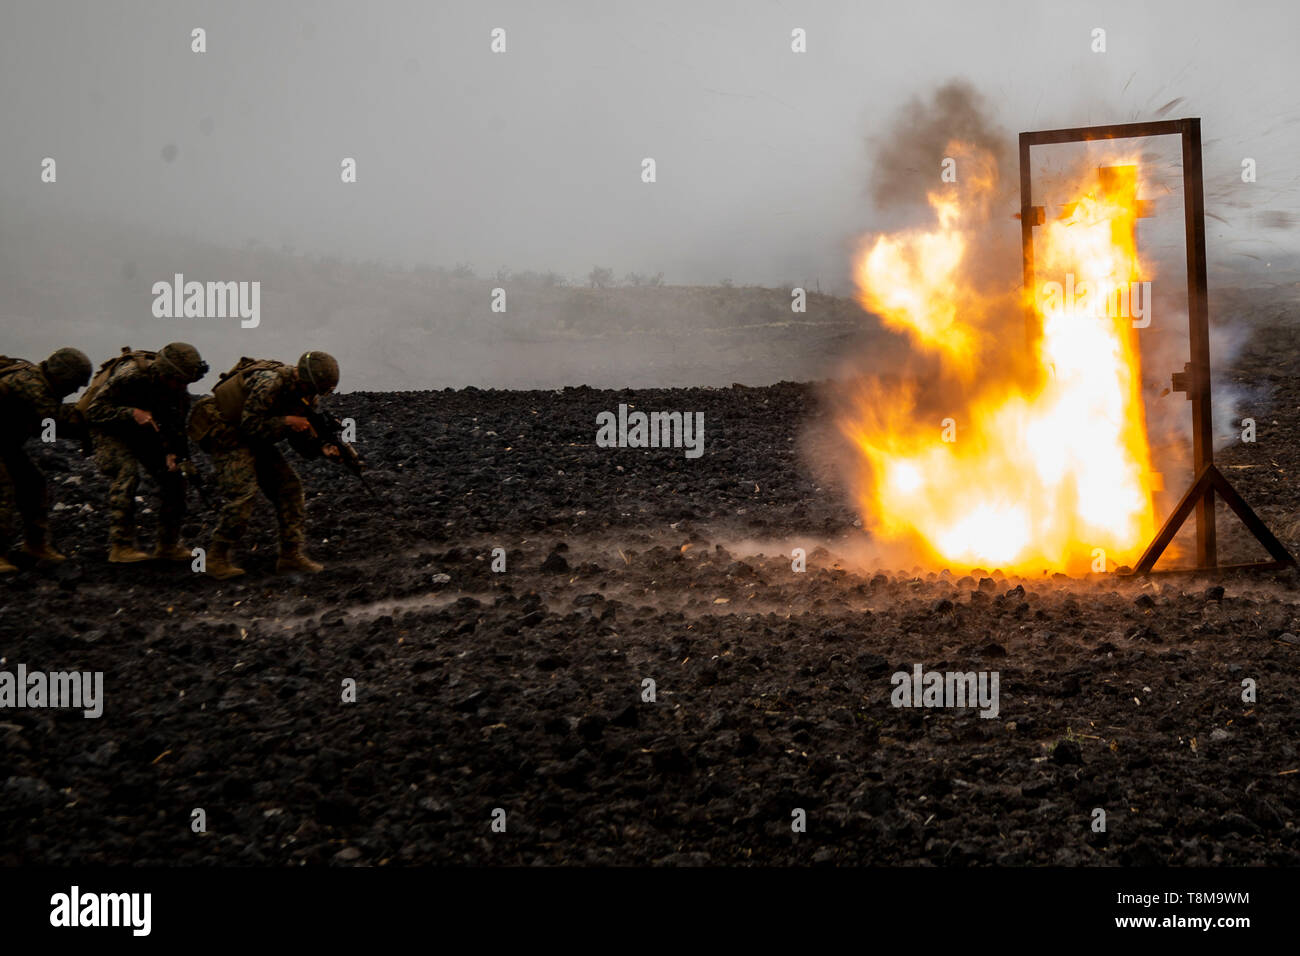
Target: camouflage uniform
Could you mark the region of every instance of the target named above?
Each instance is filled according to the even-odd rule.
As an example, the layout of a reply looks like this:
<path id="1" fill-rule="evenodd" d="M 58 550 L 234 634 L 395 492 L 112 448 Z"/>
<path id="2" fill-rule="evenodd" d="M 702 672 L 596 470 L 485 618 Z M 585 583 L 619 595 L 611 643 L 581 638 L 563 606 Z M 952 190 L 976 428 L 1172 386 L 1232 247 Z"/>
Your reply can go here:
<path id="1" fill-rule="evenodd" d="M 61 402 L 61 393 L 38 365 L 22 365 L 0 373 L 0 557 L 2 557 L 21 523 L 27 549 L 34 553 L 46 552 L 58 557 L 57 552 L 48 552 L 48 492 L 45 479 L 23 447 L 27 440 L 41 435 L 46 418 L 55 421 L 55 434 L 61 437 L 76 437 L 83 426 L 74 404 Z"/>
<path id="2" fill-rule="evenodd" d="M 109 506 L 110 542 L 114 546 L 135 548 L 135 499 L 143 466 L 160 488 L 159 549 L 177 546 L 185 510 L 185 481 L 181 473 L 166 468 L 166 455 L 171 452 L 180 461 L 188 457 L 188 440 L 184 433 L 192 399 L 182 383 L 171 383 L 151 366 L 143 368 L 129 360 L 118 367 L 86 407 L 85 414 L 94 438 L 96 464 L 110 482 Z M 133 409 L 150 412 L 159 429 L 135 423 Z"/>
<path id="3" fill-rule="evenodd" d="M 206 432 L 199 445 L 212 459 L 215 479 L 225 501 L 213 537 L 213 544 L 228 549 L 236 544 L 245 534 L 259 487 L 275 507 L 282 551 L 298 551 L 304 541 L 305 509 L 303 485 L 298 475 L 275 444 L 293 433 L 283 417 L 300 413 L 305 395 L 291 366 L 252 372 L 247 379 L 248 392 L 238 426 L 228 424 L 217 415 L 213 398 L 202 398 L 195 408 L 195 418 Z"/>

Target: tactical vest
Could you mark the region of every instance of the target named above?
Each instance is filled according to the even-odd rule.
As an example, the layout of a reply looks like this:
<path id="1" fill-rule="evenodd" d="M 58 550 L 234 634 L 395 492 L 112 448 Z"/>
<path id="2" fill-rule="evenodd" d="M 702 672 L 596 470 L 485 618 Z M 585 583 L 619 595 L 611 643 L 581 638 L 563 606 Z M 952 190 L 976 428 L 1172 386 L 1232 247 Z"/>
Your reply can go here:
<path id="1" fill-rule="evenodd" d="M 259 360 L 243 356 L 232 369 L 220 376 L 212 391 L 217 410 L 222 420 L 231 425 L 237 425 L 240 421 L 248 395 L 247 377 L 252 373 L 265 370 L 272 370 L 284 367 L 284 363 L 273 360 Z"/>
<path id="2" fill-rule="evenodd" d="M 128 362 L 132 362 L 142 371 L 148 369 L 156 359 L 157 353 L 152 351 L 134 350 L 124 345 L 120 354 L 104 362 L 97 371 L 76 403 L 77 409 L 84 413 L 94 399 L 101 391 L 111 376 L 121 367 Z"/>

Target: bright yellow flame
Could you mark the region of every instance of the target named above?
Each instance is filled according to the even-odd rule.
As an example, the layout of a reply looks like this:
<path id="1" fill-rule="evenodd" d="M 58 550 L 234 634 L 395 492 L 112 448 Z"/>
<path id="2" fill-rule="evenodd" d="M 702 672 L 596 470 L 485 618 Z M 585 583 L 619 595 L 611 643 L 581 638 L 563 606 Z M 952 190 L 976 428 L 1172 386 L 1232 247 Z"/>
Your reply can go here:
<path id="1" fill-rule="evenodd" d="M 930 197 L 935 226 L 876 237 L 861 253 L 855 269 L 861 303 L 890 328 L 908 333 L 917 348 L 938 358 L 941 397 L 951 395 L 952 408 L 939 415 L 918 420 L 918 387 L 866 383 L 840 425 L 860 453 L 860 504 L 867 526 L 883 539 L 911 542 L 930 563 L 959 567 L 980 565 L 1024 572 L 1052 569 L 1087 571 L 1103 548 L 1109 567 L 1133 562 L 1155 528 L 1138 350 L 1128 290 L 1151 275 L 1137 260 L 1138 166 L 1129 163 L 1081 178 L 1064 216 L 1037 229 L 1033 344 L 1025 344 L 1023 303 L 979 290 L 969 261 L 997 182 L 988 174 Z M 1015 349 L 1032 349 L 1030 373 L 1007 356 Z M 955 420 L 955 439 L 940 426 L 946 416 Z M 950 149 L 985 160 L 977 151 L 951 143 Z M 991 163 L 975 164 L 985 174 Z"/>

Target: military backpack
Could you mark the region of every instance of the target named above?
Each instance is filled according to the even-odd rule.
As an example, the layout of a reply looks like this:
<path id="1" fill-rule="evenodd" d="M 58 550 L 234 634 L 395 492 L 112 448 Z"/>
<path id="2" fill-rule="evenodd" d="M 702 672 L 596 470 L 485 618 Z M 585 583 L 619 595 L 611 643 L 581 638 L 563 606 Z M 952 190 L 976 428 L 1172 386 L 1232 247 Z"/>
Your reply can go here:
<path id="1" fill-rule="evenodd" d="M 5 375 L 25 368 L 34 367 L 36 364 L 24 359 L 0 355 L 0 375 Z"/>
<path id="2" fill-rule="evenodd" d="M 259 371 L 279 369 L 285 367 L 284 363 L 274 360 L 242 357 L 232 369 L 221 375 L 212 393 L 220 418 L 230 425 L 237 425 L 241 418 L 244 406 L 248 396 L 248 376 Z"/>
<path id="3" fill-rule="evenodd" d="M 142 371 L 147 370 L 157 357 L 157 352 L 142 350 L 133 350 L 127 346 L 123 346 L 119 355 L 105 361 L 94 375 L 75 405 L 83 414 L 114 373 L 126 363 L 131 362 Z"/>

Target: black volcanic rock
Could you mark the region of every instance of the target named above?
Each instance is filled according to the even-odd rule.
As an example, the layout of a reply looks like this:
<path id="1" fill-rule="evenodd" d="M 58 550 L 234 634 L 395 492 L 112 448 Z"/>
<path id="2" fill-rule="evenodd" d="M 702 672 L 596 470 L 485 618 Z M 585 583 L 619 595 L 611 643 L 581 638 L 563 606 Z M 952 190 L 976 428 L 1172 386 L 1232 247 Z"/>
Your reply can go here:
<path id="1" fill-rule="evenodd" d="M 0 657 L 29 666 L 103 673 L 104 719 L 71 710 L 0 709 L 0 864 L 113 865 L 639 865 L 660 860 L 732 865 L 1097 865 L 1132 857 L 1172 865 L 1300 865 L 1288 824 L 1300 819 L 1295 777 L 1260 771 L 1295 767 L 1300 691 L 1292 578 L 1250 575 L 1202 581 L 1091 575 L 1081 579 L 1002 569 L 858 566 L 853 556 L 874 552 L 844 482 L 811 449 L 834 446 L 835 426 L 816 386 L 787 383 L 761 388 L 359 393 L 330 396 L 331 410 L 354 420 L 379 503 L 330 462 L 293 459 L 306 487 L 309 553 L 327 566 L 321 576 L 275 576 L 275 515 L 260 499 L 240 554 L 248 576 L 219 583 L 180 566 L 104 564 L 106 487 L 93 462 L 66 446 L 32 447 L 37 463 L 59 463 L 52 483 L 54 540 L 73 560 L 0 579 Z M 688 460 L 679 449 L 608 449 L 594 445 L 594 416 L 623 402 L 645 409 L 701 410 L 707 419 L 705 454 Z M 1300 443 L 1271 442 L 1265 468 L 1250 445 L 1217 451 L 1242 494 L 1285 540 L 1283 516 L 1300 511 Z M 1285 436 L 1300 426 L 1300 331 L 1281 327 L 1224 373 L 1277 390 L 1259 411 Z M 1001 713 L 986 720 L 973 708 L 896 706 L 895 671 L 947 672 L 999 671 Z M 1155 830 L 1090 837 L 1080 812 L 1139 805 L 1134 825 Z M 1218 545 L 1223 563 L 1253 560 L 1237 522 L 1221 522 Z M 183 527 L 185 542 L 206 541 L 212 516 L 195 507 Z M 209 835 L 197 839 L 185 815 L 194 806 L 208 809 Z M 1260 681 L 1259 707 L 1239 701 L 1244 677 Z M 809 833 L 790 839 L 791 811 L 808 811 Z M 494 808 L 507 812 L 507 835 L 488 830 Z M 805 574 L 790 568 L 795 545 L 811 556 Z M 153 536 L 152 514 L 142 514 L 142 544 Z"/>

